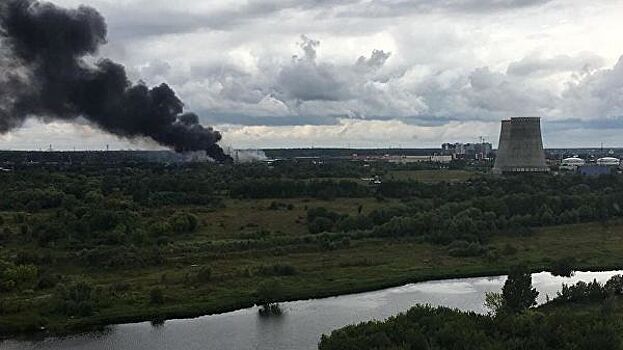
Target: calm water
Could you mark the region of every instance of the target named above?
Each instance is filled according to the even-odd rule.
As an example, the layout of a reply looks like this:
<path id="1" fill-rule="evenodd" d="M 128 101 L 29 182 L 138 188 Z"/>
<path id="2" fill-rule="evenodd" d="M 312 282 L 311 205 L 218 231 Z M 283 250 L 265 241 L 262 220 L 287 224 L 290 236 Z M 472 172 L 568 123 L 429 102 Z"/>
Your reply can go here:
<path id="1" fill-rule="evenodd" d="M 139 350 L 178 349 L 182 350 L 227 349 L 239 350 L 256 349 L 277 350 L 316 349 L 320 336 L 345 325 L 375 319 L 381 320 L 406 310 L 418 303 L 445 306 L 484 313 L 484 294 L 488 291 L 500 291 L 505 280 L 504 276 L 480 278 L 468 278 L 418 283 L 377 291 L 329 298 L 283 303 L 284 315 L 279 318 L 259 318 L 257 308 L 245 309 L 233 312 L 190 319 L 166 321 L 163 325 L 153 326 L 148 322 L 110 326 L 106 331 L 61 338 L 49 338 L 38 341 L 7 341 L 0 344 L 0 349 L 52 349 L 56 350 L 83 349 L 135 349 Z M 533 284 L 540 291 L 539 302 L 545 301 L 546 295 L 554 297 L 562 284 L 596 279 L 603 283 L 613 275 L 623 273 L 623 271 L 603 272 L 578 272 L 571 278 L 555 277 L 548 273 L 533 274 Z"/>

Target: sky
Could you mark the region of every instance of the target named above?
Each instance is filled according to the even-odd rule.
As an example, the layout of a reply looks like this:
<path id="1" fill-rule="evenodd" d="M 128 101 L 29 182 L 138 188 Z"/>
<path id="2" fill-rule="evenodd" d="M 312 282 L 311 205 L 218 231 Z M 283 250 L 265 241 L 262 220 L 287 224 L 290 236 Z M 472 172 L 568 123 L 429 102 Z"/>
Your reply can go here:
<path id="1" fill-rule="evenodd" d="M 623 1 L 611 0 L 263 0 L 198 1 L 194 0 L 53 0 L 56 5 L 70 7 L 89 5 L 101 12 L 108 24 L 108 42 L 91 60 L 110 58 L 125 65 L 132 80 L 152 85 L 168 82 L 184 101 L 186 110 L 197 112 L 202 123 L 223 132 L 222 145 L 243 148 L 302 147 L 439 147 L 442 142 L 476 142 L 481 137 L 497 145 L 501 119 L 513 116 L 541 116 L 545 147 L 623 146 L 623 38 Z M 34 118 L 20 128 L 0 136 L 0 149 L 101 149 L 147 149 L 159 147 L 148 140 L 123 140 L 97 130 L 85 121 L 71 124 Z"/>

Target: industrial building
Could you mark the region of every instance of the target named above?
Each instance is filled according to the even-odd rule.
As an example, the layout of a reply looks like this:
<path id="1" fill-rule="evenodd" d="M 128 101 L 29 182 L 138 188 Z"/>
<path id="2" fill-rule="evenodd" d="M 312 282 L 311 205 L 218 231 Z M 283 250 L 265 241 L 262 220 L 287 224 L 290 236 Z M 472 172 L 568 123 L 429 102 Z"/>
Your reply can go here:
<path id="1" fill-rule="evenodd" d="M 577 173 L 586 176 L 594 176 L 609 175 L 615 173 L 616 169 L 615 167 L 602 165 L 588 164 L 590 165 L 582 165 L 577 168 Z"/>
<path id="2" fill-rule="evenodd" d="M 446 143 L 442 144 L 442 153 L 451 155 L 455 159 L 468 159 L 481 160 L 489 158 L 493 152 L 492 144 L 488 142 L 484 142 L 478 143 Z"/>
<path id="3" fill-rule="evenodd" d="M 618 158 L 610 157 L 602 157 L 604 158 L 600 158 L 596 161 L 597 165 L 603 166 L 614 167 L 619 167 L 620 163 L 620 161 Z"/>
<path id="4" fill-rule="evenodd" d="M 514 117 L 507 120 L 502 120 L 499 144 L 493 172 L 497 174 L 510 173 L 541 172 L 548 172 L 549 168 L 546 163 L 543 147 L 539 117 Z"/>
<path id="5" fill-rule="evenodd" d="M 578 157 L 570 157 L 562 160 L 560 167 L 561 170 L 568 170 L 575 171 L 580 166 L 586 165 L 586 161 Z"/>

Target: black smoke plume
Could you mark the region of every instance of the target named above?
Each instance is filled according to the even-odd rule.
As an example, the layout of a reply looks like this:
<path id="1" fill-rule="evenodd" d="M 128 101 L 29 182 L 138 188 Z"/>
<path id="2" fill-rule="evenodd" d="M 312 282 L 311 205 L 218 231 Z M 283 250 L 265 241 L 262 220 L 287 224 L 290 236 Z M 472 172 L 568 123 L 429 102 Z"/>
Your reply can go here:
<path id="1" fill-rule="evenodd" d="M 0 0 L 0 105 L 0 133 L 19 127 L 30 116 L 68 120 L 83 117 L 103 130 L 125 138 L 148 137 L 179 152 L 204 150 L 217 161 L 225 161 L 230 159 L 217 144 L 221 139 L 221 134 L 210 127 L 202 127 L 196 114 L 184 113 L 184 104 L 166 83 L 149 89 L 144 83 L 133 84 L 129 82 L 124 66 L 104 58 L 96 63 L 89 63 L 84 59 L 95 54 L 100 46 L 106 43 L 107 27 L 104 19 L 94 8 L 81 6 L 76 9 L 64 9 L 49 3 L 32 0 Z"/>

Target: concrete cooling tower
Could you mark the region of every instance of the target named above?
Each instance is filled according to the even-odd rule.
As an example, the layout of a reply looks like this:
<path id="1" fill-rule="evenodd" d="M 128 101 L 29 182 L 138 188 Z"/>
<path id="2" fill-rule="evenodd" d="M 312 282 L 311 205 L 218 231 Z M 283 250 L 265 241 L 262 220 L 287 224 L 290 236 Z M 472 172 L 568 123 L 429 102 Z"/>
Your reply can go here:
<path id="1" fill-rule="evenodd" d="M 496 159 L 493 172 L 497 174 L 508 173 L 535 172 L 545 172 L 549 171 L 546 162 L 543 148 L 539 117 L 519 117 L 501 121 L 501 130 Z"/>

